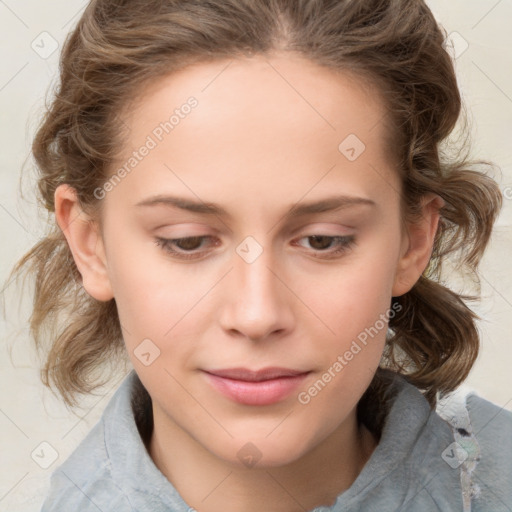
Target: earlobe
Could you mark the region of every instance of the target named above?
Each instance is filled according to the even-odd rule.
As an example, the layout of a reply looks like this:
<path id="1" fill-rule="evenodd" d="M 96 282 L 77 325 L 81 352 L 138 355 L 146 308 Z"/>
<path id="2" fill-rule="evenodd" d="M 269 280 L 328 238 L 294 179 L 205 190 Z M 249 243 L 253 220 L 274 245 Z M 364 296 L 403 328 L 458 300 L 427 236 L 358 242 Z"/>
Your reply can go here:
<path id="1" fill-rule="evenodd" d="M 398 263 L 393 286 L 392 295 L 395 297 L 401 296 L 411 290 L 427 267 L 431 256 L 440 218 L 440 209 L 444 205 L 444 201 L 437 195 L 433 194 L 427 194 L 422 201 L 422 215 L 420 220 L 408 225 L 405 243 Z"/>
<path id="2" fill-rule="evenodd" d="M 56 220 L 66 239 L 73 256 L 76 265 L 82 277 L 82 284 L 89 295 L 100 301 L 107 301 L 113 299 L 113 294 L 107 271 L 106 257 L 101 236 L 96 223 L 84 212 L 79 203 L 75 189 L 67 184 L 58 186 L 55 192 L 55 212 Z"/>

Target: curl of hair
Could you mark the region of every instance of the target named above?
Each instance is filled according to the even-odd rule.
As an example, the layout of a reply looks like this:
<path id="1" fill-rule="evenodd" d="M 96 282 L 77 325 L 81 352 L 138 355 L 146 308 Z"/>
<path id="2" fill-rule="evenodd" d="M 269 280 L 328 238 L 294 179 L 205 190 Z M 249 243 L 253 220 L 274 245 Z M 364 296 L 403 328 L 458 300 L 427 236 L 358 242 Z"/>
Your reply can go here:
<path id="1" fill-rule="evenodd" d="M 84 210 L 100 212 L 101 202 L 94 197 L 94 190 L 103 184 L 123 143 L 122 115 L 137 98 L 143 86 L 193 63 L 270 54 L 274 51 L 293 51 L 331 70 L 354 73 L 366 84 L 374 84 L 389 112 L 385 119 L 389 153 L 396 161 L 403 183 L 404 216 L 415 217 L 422 195 L 432 192 L 446 200 L 431 262 L 426 272 L 409 293 L 393 299 L 402 305 L 401 313 L 392 319 L 385 365 L 399 372 L 425 392 L 432 405 L 437 394 L 455 389 L 466 377 L 478 354 L 479 338 L 474 315 L 460 296 L 439 282 L 442 260 L 456 251 L 461 265 L 475 272 L 502 203 L 498 185 L 482 171 L 472 168 L 465 156 L 444 157 L 440 147 L 455 126 L 462 109 L 453 63 L 443 45 L 446 35 L 422 0 L 92 0 L 65 42 L 61 56 L 59 85 L 34 140 L 32 147 L 39 174 L 38 187 L 43 206 L 54 213 L 54 192 L 63 182 L 75 188 Z M 56 227 L 17 263 L 13 273 L 29 272 L 36 280 L 34 306 L 30 324 L 36 344 L 49 350 L 43 376 L 45 383 L 54 384 L 69 404 L 77 393 L 91 390 L 99 383 L 93 372 L 108 357 L 121 353 L 122 335 L 114 299 L 103 304 L 88 296 L 81 286 L 81 280 L 63 234 Z"/>

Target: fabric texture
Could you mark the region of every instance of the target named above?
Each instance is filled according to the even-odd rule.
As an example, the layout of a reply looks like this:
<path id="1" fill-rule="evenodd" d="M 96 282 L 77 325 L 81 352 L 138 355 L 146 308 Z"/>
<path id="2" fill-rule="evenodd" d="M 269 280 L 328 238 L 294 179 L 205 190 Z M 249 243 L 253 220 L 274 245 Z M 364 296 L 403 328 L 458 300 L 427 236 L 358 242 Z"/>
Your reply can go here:
<path id="1" fill-rule="evenodd" d="M 340 494 L 332 507 L 316 507 L 313 512 L 385 512 L 389 511 L 418 512 L 448 511 L 475 512 L 512 512 L 512 414 L 474 394 L 455 393 L 440 401 L 436 410 L 432 410 L 422 394 L 401 376 L 394 380 L 395 391 L 384 422 L 380 441 L 361 472 L 350 488 Z M 125 379 L 108 404 L 100 420 L 71 455 L 52 475 L 50 491 L 40 512 L 194 512 L 154 464 L 145 447 L 132 406 L 135 389 L 141 383 L 133 370 Z"/>

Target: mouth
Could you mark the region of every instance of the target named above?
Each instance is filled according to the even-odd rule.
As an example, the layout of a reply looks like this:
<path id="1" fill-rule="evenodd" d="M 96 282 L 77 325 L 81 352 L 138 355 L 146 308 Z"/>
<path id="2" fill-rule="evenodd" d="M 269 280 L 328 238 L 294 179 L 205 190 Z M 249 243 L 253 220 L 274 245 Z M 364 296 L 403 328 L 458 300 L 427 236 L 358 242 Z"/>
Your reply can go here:
<path id="1" fill-rule="evenodd" d="M 246 405 L 261 406 L 274 404 L 287 398 L 292 392 L 298 388 L 310 372 L 286 368 L 271 367 L 253 371 L 243 368 L 238 368 L 215 370 L 203 370 L 208 382 L 214 389 L 233 401 Z"/>

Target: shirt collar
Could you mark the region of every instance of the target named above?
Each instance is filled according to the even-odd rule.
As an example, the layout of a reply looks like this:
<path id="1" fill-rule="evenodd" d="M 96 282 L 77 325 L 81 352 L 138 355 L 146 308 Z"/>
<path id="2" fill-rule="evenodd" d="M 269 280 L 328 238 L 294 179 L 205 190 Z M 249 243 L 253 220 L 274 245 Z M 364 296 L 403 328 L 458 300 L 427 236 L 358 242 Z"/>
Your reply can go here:
<path id="1" fill-rule="evenodd" d="M 360 500 L 389 477 L 401 465 L 412 463 L 419 479 L 431 477 L 435 465 L 441 472 L 443 463 L 440 454 L 452 437 L 450 427 L 431 408 L 419 390 L 400 376 L 394 374 L 387 382 L 388 389 L 385 404 L 380 404 L 385 412 L 382 416 L 382 421 L 368 426 L 381 431 L 380 441 L 361 472 L 349 489 L 339 495 L 335 505 L 331 509 L 321 508 L 317 510 L 343 510 L 355 500 Z M 130 496 L 135 509 L 146 509 L 148 502 L 154 504 L 153 510 L 172 510 L 176 512 L 188 512 L 190 509 L 173 486 L 155 465 L 146 448 L 143 439 L 148 440 L 152 426 L 147 420 L 151 410 L 151 400 L 133 369 L 125 379 L 105 410 L 104 419 L 106 449 L 111 463 L 112 476 L 118 486 Z M 371 402 L 371 394 L 366 393 L 361 417 L 371 416 L 367 408 Z M 399 486 L 410 486 L 410 481 L 394 482 L 395 490 L 400 494 Z M 450 485 L 458 485 L 455 479 Z"/>

